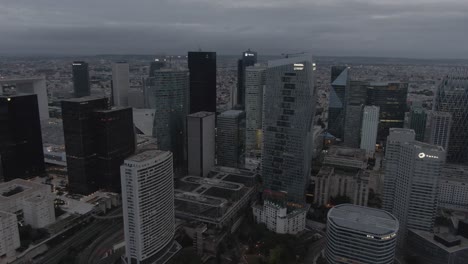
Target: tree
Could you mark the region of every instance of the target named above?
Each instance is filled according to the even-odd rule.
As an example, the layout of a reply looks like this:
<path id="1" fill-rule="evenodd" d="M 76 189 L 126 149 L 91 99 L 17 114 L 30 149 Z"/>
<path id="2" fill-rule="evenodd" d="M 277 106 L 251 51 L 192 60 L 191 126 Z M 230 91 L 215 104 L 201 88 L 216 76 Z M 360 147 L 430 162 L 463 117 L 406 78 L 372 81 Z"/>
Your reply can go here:
<path id="1" fill-rule="evenodd" d="M 330 203 L 333 205 L 345 204 L 346 203 L 351 203 L 351 198 L 347 196 L 343 195 L 338 195 L 334 197 L 330 197 Z"/>

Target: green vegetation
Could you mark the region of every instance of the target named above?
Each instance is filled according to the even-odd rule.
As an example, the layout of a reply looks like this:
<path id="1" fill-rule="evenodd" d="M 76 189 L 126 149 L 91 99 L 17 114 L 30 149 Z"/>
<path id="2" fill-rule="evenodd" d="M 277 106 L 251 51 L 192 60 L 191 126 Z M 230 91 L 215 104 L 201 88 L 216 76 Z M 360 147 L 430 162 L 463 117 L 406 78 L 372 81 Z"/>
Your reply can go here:
<path id="1" fill-rule="evenodd" d="M 189 247 L 190 248 L 185 248 L 181 250 L 172 258 L 170 263 L 174 264 L 178 263 L 191 264 L 202 264 L 202 261 L 200 257 L 195 253 L 194 249 Z"/>
<path id="2" fill-rule="evenodd" d="M 332 195 L 330 198 L 330 203 L 335 206 L 340 204 L 351 203 L 351 198 L 347 196 L 343 195 L 338 195 L 334 197 Z"/>
<path id="3" fill-rule="evenodd" d="M 374 190 L 373 189 L 369 189 L 368 201 L 368 205 L 369 207 L 378 208 L 382 208 L 382 200 L 380 194 L 376 194 Z"/>

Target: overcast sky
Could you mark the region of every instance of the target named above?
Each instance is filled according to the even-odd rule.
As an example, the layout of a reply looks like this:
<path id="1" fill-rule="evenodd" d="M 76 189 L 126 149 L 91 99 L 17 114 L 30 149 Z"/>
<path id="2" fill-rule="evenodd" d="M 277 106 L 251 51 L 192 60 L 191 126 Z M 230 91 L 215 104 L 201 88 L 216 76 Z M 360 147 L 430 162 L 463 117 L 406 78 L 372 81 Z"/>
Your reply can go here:
<path id="1" fill-rule="evenodd" d="M 221 54 L 237 54 L 249 48 L 263 54 L 275 55 L 285 52 L 309 51 L 316 55 L 406 57 L 425 58 L 468 58 L 468 0 L 0 0 L 0 54 L 154 54 L 158 53 L 177 54 L 199 49 L 215 51 Z"/>

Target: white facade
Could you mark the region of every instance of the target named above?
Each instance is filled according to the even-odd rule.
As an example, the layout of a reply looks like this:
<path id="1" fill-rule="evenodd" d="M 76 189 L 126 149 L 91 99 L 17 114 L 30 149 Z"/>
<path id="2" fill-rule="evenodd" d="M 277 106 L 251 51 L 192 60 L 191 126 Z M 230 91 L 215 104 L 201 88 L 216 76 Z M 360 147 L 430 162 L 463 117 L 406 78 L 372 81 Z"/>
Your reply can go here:
<path id="1" fill-rule="evenodd" d="M 112 65 L 112 82 L 113 104 L 115 106 L 120 106 L 124 107 L 128 106 L 128 102 L 129 82 L 129 64 L 125 62 L 117 62 Z"/>
<path id="2" fill-rule="evenodd" d="M 393 204 L 395 193 L 395 184 L 397 176 L 398 161 L 400 154 L 400 146 L 405 142 L 411 142 L 415 140 L 415 134 L 414 130 L 406 129 L 395 128 L 391 128 L 389 136 L 387 138 L 387 142 L 385 150 L 384 171 L 385 172 L 384 177 L 383 202 L 383 209 L 389 212 L 393 212 Z"/>
<path id="3" fill-rule="evenodd" d="M 141 133 L 146 136 L 153 136 L 153 129 L 155 120 L 155 116 L 156 110 L 154 109 L 140 109 L 132 108 L 133 117 L 133 121 L 135 126 L 137 130 L 137 134 Z"/>
<path id="4" fill-rule="evenodd" d="M 444 208 L 457 210 L 468 211 L 468 166 L 449 164 L 444 167 L 442 171 L 442 176 L 439 185 L 440 185 L 438 202 L 438 206 Z"/>
<path id="5" fill-rule="evenodd" d="M 21 179 L 13 179 L 15 180 L 0 184 L 0 211 L 8 212 L 11 213 L 22 212 L 24 216 L 24 224 L 30 225 L 34 228 L 42 228 L 56 221 L 55 220 L 54 201 L 54 196 L 49 185 L 35 183 Z M 14 190 L 16 190 L 15 194 L 8 196 L 3 195 Z"/>
<path id="6" fill-rule="evenodd" d="M 187 142 L 188 164 L 188 173 L 195 176 L 206 177 L 215 164 L 215 113 L 209 112 L 197 112 L 187 116 Z"/>
<path id="7" fill-rule="evenodd" d="M 429 111 L 427 118 L 425 136 L 425 142 L 435 145 L 442 146 L 446 151 L 448 148 L 450 136 L 450 130 L 452 126 L 452 114 L 448 112 Z"/>
<path id="8" fill-rule="evenodd" d="M 442 147 L 416 141 L 411 141 L 407 142 L 401 142 L 398 154 L 394 156 L 396 167 L 396 173 L 394 193 L 389 202 L 393 201 L 393 207 L 392 214 L 399 220 L 400 226 L 400 232 L 398 240 L 399 246 L 404 247 L 406 242 L 406 238 L 408 229 L 412 229 L 432 232 L 434 225 L 436 215 L 439 187 L 442 169 L 445 164 L 445 157 L 446 153 Z M 395 132 L 390 128 L 390 135 Z"/>
<path id="9" fill-rule="evenodd" d="M 261 150 L 262 134 L 262 123 L 263 101 L 263 94 L 266 83 L 266 68 L 262 66 L 257 65 L 255 66 L 246 68 L 245 85 L 245 101 L 246 123 L 246 154 L 256 150 Z"/>
<path id="10" fill-rule="evenodd" d="M 301 208 L 289 209 L 286 207 L 275 203 L 271 201 L 265 200 L 263 205 L 256 204 L 252 206 L 254 218 L 257 223 L 264 223 L 268 229 L 276 233 L 281 234 L 297 234 L 305 229 L 306 221 L 306 214 L 308 210 L 308 206 L 303 207 Z"/>
<path id="11" fill-rule="evenodd" d="M 20 248 L 20 240 L 17 219 L 16 215 L 11 213 L 3 212 L 0 211 L 0 256 L 7 255 L 7 256 L 15 254 L 15 249 Z"/>
<path id="12" fill-rule="evenodd" d="M 49 119 L 48 99 L 46 81 L 44 77 L 40 78 L 31 78 L 9 79 L 0 79 L 0 95 L 4 94 L 1 88 L 2 85 L 15 85 L 15 94 L 36 94 L 38 101 L 39 115 L 41 120 Z"/>
<path id="13" fill-rule="evenodd" d="M 364 171 L 359 171 L 354 173 L 336 172 L 334 168 L 323 166 L 317 175 L 312 177 L 313 181 L 315 182 L 314 199 L 315 204 L 327 206 L 331 203 L 330 198 L 338 196 L 348 196 L 353 204 L 363 206 L 367 206 L 368 202 L 369 188 L 369 174 Z"/>
<path id="14" fill-rule="evenodd" d="M 361 141 L 360 148 L 366 150 L 367 156 L 370 157 L 374 156 L 375 151 L 377 136 L 379 120 L 379 106 L 365 106 L 363 112 L 362 124 L 361 135 Z"/>
<path id="15" fill-rule="evenodd" d="M 126 159 L 121 167 L 121 176 L 125 239 L 126 245 L 126 257 L 127 263 L 134 263 L 139 264 L 145 261 L 157 261 L 153 258 L 159 254 L 172 241 L 175 231 L 174 194 L 173 171 L 172 153 L 167 151 L 151 150 L 143 150 L 142 152 L 130 157 Z"/>
<path id="16" fill-rule="evenodd" d="M 333 207 L 329 212 L 327 218 L 327 227 L 325 256 L 328 264 L 351 263 L 394 264 L 394 260 L 397 236 L 399 229 L 399 224 L 397 219 L 392 215 L 382 210 L 366 207 L 357 206 L 348 204 L 344 204 Z"/>

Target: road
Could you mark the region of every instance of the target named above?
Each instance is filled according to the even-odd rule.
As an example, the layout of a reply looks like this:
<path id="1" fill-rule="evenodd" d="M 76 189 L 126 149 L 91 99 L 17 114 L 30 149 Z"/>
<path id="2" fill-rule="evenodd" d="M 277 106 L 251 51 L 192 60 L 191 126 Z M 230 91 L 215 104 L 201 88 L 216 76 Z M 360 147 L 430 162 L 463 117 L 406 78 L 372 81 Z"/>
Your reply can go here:
<path id="1" fill-rule="evenodd" d="M 105 232 L 101 233 L 97 239 L 89 246 L 83 251 L 79 254 L 79 258 L 78 263 L 83 264 L 87 264 L 96 263 L 100 262 L 105 252 L 109 251 L 113 249 L 113 245 L 123 240 L 124 236 L 123 223 L 119 222 L 112 225 L 112 228 L 111 228 Z"/>
<path id="2" fill-rule="evenodd" d="M 115 225 L 110 225 L 108 220 L 99 220 L 97 219 L 58 245 L 52 248 L 44 255 L 35 260 L 34 259 L 34 263 L 39 263 L 58 264 L 63 258 L 69 254 L 70 249 L 80 249 L 84 245 L 89 242 L 100 236 L 100 234 L 104 233 L 110 229 L 115 228 Z M 115 215 L 121 214 L 122 210 L 123 209 L 119 208 L 109 213 L 110 216 Z"/>

